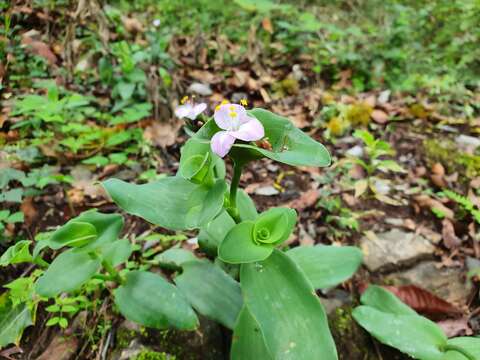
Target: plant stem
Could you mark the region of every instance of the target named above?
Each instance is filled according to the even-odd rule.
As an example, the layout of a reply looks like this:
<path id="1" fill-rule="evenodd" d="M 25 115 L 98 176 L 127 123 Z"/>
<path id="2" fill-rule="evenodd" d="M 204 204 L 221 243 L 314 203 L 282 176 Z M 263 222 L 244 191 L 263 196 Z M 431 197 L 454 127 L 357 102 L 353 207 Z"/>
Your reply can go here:
<path id="1" fill-rule="evenodd" d="M 102 265 L 107 271 L 111 276 L 113 280 L 120 284 L 121 284 L 124 282 L 119 273 L 108 261 L 102 261 Z"/>
<path id="2" fill-rule="evenodd" d="M 239 161 L 234 161 L 233 175 L 230 187 L 230 207 L 236 209 L 236 202 L 237 192 L 243 167 L 243 163 Z"/>

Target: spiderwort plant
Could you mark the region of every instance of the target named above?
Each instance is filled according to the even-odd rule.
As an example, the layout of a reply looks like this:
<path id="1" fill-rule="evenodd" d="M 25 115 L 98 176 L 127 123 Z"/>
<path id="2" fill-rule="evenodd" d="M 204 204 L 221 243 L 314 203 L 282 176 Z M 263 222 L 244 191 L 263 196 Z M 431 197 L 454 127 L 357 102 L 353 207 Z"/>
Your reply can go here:
<path id="1" fill-rule="evenodd" d="M 62 226 L 46 241 L 37 244 L 32 254 L 11 250 L 4 264 L 37 259 L 45 248 L 64 251 L 50 263 L 36 261 L 46 270 L 35 283 L 35 293 L 46 299 L 66 293 L 78 293 L 90 279 L 100 279 L 114 284 L 112 292 L 116 308 L 123 316 L 144 326 L 161 329 L 172 327 L 185 330 L 195 329 L 199 324 L 197 313 L 210 318 L 234 332 L 230 359 L 337 359 L 336 349 L 328 327 L 326 314 L 314 290 L 335 286 L 349 278 L 361 264 L 362 254 L 357 248 L 324 246 L 300 247 L 285 251 L 284 243 L 294 231 L 297 218 L 296 210 L 277 206 L 259 214 L 252 199 L 239 187 L 242 171 L 249 162 L 263 158 L 294 166 L 329 166 L 331 157 L 325 147 L 298 129 L 287 119 L 262 109 L 247 110 L 244 104 L 221 103 L 214 114 L 182 147 L 179 168 L 176 174 L 150 183 L 138 185 L 115 179 L 106 180 L 103 185 L 114 202 L 123 210 L 169 230 L 198 230 L 198 255 L 176 247 L 160 254 L 146 266 L 119 269 L 129 258 L 133 250 L 128 240 L 118 240 L 123 224 L 121 215 L 86 212 Z M 176 113 L 194 119 L 200 108 L 191 105 Z M 225 161 L 233 161 L 232 180 L 227 181 Z M 159 268 L 174 272 L 172 282 L 158 274 Z"/>

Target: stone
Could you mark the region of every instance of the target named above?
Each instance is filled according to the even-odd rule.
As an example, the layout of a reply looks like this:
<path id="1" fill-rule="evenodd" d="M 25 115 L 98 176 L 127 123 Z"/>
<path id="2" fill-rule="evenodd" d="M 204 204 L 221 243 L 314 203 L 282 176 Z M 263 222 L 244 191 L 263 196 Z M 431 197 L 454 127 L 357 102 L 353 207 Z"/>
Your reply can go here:
<path id="1" fill-rule="evenodd" d="M 477 137 L 470 136 L 462 134 L 455 138 L 455 141 L 459 146 L 470 147 L 476 148 L 480 146 L 480 139 Z"/>
<path id="2" fill-rule="evenodd" d="M 386 282 L 395 285 L 407 285 L 411 284 L 416 285 L 430 291 L 439 297 L 457 306 L 464 306 L 470 294 L 471 285 L 465 280 L 465 275 L 463 270 L 459 268 L 448 267 L 438 268 L 438 263 L 433 261 L 426 261 L 420 263 L 413 268 L 403 271 L 390 274 L 384 278 Z"/>
<path id="3" fill-rule="evenodd" d="M 210 96 L 212 93 L 212 91 L 209 85 L 208 84 L 198 83 L 193 83 L 189 86 L 188 91 L 202 96 Z"/>
<path id="4" fill-rule="evenodd" d="M 279 194 L 279 192 L 275 187 L 271 186 L 262 186 L 264 187 L 260 187 L 255 190 L 255 194 L 265 196 L 273 196 Z"/>
<path id="5" fill-rule="evenodd" d="M 357 145 L 347 150 L 345 153 L 347 156 L 356 157 L 360 158 L 363 157 L 364 153 L 363 147 L 359 145 Z"/>
<path id="6" fill-rule="evenodd" d="M 433 256 L 435 248 L 428 240 L 423 237 L 412 232 L 406 232 L 399 229 L 393 229 L 387 232 L 363 237 L 360 241 L 360 246 L 364 255 L 364 262 L 366 266 L 370 271 L 385 270 L 393 269 L 399 266 L 405 266 L 413 263 L 418 260 Z"/>

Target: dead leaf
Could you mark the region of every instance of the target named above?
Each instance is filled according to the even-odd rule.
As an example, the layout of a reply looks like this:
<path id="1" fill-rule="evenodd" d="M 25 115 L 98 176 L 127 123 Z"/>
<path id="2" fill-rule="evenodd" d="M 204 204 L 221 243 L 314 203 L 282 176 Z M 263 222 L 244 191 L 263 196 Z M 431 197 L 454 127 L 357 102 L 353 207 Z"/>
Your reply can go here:
<path id="1" fill-rule="evenodd" d="M 452 221 L 446 218 L 442 220 L 442 232 L 443 242 L 445 246 L 449 249 L 452 249 L 458 247 L 461 243 L 461 239 L 460 239 L 456 236 L 454 227 Z"/>
<path id="2" fill-rule="evenodd" d="M 35 222 L 38 217 L 38 213 L 34 205 L 32 197 L 25 197 L 22 202 L 20 209 L 23 213 L 24 215 L 24 222 L 27 227 L 29 227 Z"/>
<path id="3" fill-rule="evenodd" d="M 132 17 L 122 16 L 121 20 L 127 32 L 132 33 L 141 33 L 144 31 L 143 24 L 137 19 Z"/>
<path id="4" fill-rule="evenodd" d="M 150 141 L 157 146 L 164 148 L 172 145 L 176 142 L 178 130 L 180 129 L 182 124 L 180 121 L 171 122 L 164 122 L 156 121 L 150 126 L 145 129 L 143 134 L 145 139 Z"/>
<path id="5" fill-rule="evenodd" d="M 57 61 L 57 58 L 50 48 L 47 44 L 41 41 L 32 39 L 27 33 L 22 36 L 22 44 L 26 46 L 29 51 L 35 55 L 42 57 L 48 61 L 50 65 L 55 65 Z"/>
<path id="6" fill-rule="evenodd" d="M 383 286 L 385 289 L 390 291 L 406 304 L 421 314 L 433 319 L 437 319 L 449 316 L 463 314 L 462 310 L 458 308 L 428 291 L 415 285 L 406 285 L 402 286 Z"/>
<path id="7" fill-rule="evenodd" d="M 474 334 L 468 322 L 468 317 L 463 317 L 456 319 L 448 319 L 437 322 L 437 326 L 438 324 L 449 338 L 460 336 L 469 336 Z"/>
<path id="8" fill-rule="evenodd" d="M 262 26 L 264 30 L 271 34 L 273 34 L 274 30 L 273 31 L 273 26 L 270 19 L 268 18 L 263 18 L 262 21 Z"/>
<path id="9" fill-rule="evenodd" d="M 70 359 L 72 355 L 76 352 L 79 345 L 78 339 L 72 336 L 65 337 L 57 335 L 52 341 L 47 348 L 36 360 L 66 360 Z"/>
<path id="10" fill-rule="evenodd" d="M 421 207 L 425 207 L 431 209 L 436 209 L 440 211 L 445 217 L 451 220 L 455 219 L 454 218 L 454 212 L 450 209 L 448 208 L 439 201 L 432 198 L 427 195 L 421 194 L 423 195 L 418 195 L 414 197 L 414 199 L 418 204 Z"/>
<path id="11" fill-rule="evenodd" d="M 355 182 L 354 187 L 355 191 L 355 195 L 353 195 L 357 198 L 364 194 L 365 192 L 368 188 L 368 182 L 366 179 L 362 179 Z"/>
<path id="12" fill-rule="evenodd" d="M 305 229 L 303 225 L 300 225 L 299 228 L 299 234 L 298 239 L 300 246 L 313 246 L 315 243 L 315 241 Z"/>
<path id="13" fill-rule="evenodd" d="M 374 109 L 370 115 L 371 117 L 376 123 L 383 124 L 387 123 L 389 118 L 388 114 L 382 110 L 376 109 Z"/>
<path id="14" fill-rule="evenodd" d="M 296 209 L 297 211 L 301 211 L 305 209 L 313 206 L 317 203 L 318 199 L 318 190 L 316 189 L 310 189 L 309 191 L 303 192 L 299 198 L 293 200 L 287 204 L 285 205 L 287 206 Z"/>

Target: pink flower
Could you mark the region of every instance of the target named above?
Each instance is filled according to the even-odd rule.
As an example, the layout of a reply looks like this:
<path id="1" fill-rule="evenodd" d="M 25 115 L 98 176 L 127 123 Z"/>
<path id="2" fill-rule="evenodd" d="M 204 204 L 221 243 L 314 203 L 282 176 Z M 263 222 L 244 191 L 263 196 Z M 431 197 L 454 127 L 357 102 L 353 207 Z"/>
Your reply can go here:
<path id="1" fill-rule="evenodd" d="M 211 148 L 213 152 L 223 158 L 230 150 L 236 139 L 246 141 L 256 141 L 262 139 L 264 136 L 264 129 L 262 123 L 255 118 L 248 115 L 245 108 L 242 105 L 226 103 L 217 107 L 214 114 L 214 121 L 223 131 L 218 132 L 211 138 Z"/>
<path id="2" fill-rule="evenodd" d="M 196 104 L 189 102 L 183 102 L 185 103 L 179 106 L 175 109 L 175 115 L 179 118 L 183 118 L 185 117 L 190 119 L 191 120 L 195 120 L 199 114 L 200 114 L 205 111 L 207 107 L 207 103 L 202 103 Z"/>

